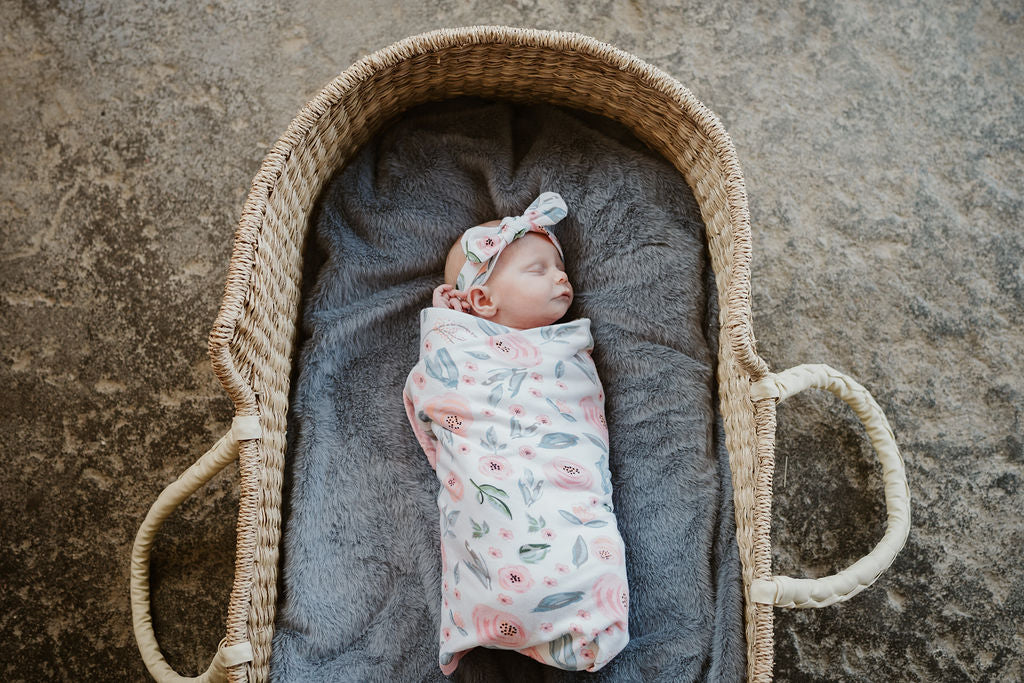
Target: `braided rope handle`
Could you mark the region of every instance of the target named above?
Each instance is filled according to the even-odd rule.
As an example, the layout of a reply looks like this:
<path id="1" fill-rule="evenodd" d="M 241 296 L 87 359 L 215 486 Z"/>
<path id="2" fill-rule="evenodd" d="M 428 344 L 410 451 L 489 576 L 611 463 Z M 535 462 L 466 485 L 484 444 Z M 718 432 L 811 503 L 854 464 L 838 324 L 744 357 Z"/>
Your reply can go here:
<path id="1" fill-rule="evenodd" d="M 226 638 L 221 640 L 213 660 L 205 672 L 196 678 L 183 677 L 173 670 L 166 661 L 156 640 L 151 619 L 149 575 L 150 555 L 155 536 L 163 522 L 181 503 L 237 458 L 240 441 L 261 437 L 259 416 L 235 416 L 230 430 L 205 454 L 162 491 L 151 507 L 137 534 L 132 553 L 131 584 L 131 604 L 134 632 L 141 655 L 151 675 L 158 681 L 217 683 L 227 680 L 227 668 L 253 660 L 252 647 L 248 641 L 227 645 Z"/>
<path id="2" fill-rule="evenodd" d="M 863 424 L 882 466 L 887 516 L 886 533 L 870 553 L 837 574 L 816 579 L 797 579 L 786 576 L 773 576 L 768 579 L 753 579 L 750 590 L 751 601 L 783 607 L 823 607 L 852 597 L 874 582 L 892 563 L 908 537 L 910 525 L 910 497 L 903 460 L 895 442 L 895 437 L 883 412 L 867 390 L 848 376 L 826 365 L 816 364 L 797 366 L 777 374 L 772 374 L 752 384 L 751 397 L 753 401 L 774 398 L 779 402 L 794 394 L 809 388 L 827 390 L 843 400 L 853 409 Z"/>

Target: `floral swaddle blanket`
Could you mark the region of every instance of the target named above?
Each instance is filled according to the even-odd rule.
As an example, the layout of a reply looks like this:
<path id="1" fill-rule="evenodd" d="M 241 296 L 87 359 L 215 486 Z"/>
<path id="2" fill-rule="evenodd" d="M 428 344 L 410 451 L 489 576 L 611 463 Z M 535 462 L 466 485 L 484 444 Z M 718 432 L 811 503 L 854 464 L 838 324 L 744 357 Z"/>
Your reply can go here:
<path id="1" fill-rule="evenodd" d="M 446 676 L 455 670 L 461 657 L 477 646 L 514 650 L 560 669 L 597 671 L 628 643 L 628 594 L 623 543 L 613 514 L 603 389 L 590 353 L 593 347 L 589 318 L 520 331 L 458 311 L 432 307 L 420 312 L 420 360 L 408 376 L 403 395 L 410 424 L 441 484 L 438 498 L 441 537 L 442 597 L 439 664 Z"/>

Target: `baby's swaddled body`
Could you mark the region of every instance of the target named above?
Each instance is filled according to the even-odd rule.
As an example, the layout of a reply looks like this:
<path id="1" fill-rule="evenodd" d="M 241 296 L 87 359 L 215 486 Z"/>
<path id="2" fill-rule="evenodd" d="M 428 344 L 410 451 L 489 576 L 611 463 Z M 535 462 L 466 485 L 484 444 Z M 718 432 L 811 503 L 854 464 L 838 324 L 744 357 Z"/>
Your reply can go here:
<path id="1" fill-rule="evenodd" d="M 438 499 L 441 523 L 442 594 L 440 664 L 445 675 L 453 672 L 462 656 L 476 646 L 512 649 L 550 665 L 569 670 L 598 670 L 628 643 L 628 595 L 623 544 L 613 515 L 603 389 L 590 353 L 593 347 L 589 318 L 519 331 L 460 311 L 431 307 L 420 312 L 420 359 L 407 378 L 403 396 L 409 420 L 441 484 Z"/>

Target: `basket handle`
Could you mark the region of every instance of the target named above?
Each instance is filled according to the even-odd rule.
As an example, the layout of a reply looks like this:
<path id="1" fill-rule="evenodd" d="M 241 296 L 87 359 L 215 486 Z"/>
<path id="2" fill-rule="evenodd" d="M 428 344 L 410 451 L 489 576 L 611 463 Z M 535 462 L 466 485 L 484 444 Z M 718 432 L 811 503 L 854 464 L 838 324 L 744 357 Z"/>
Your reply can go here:
<path id="1" fill-rule="evenodd" d="M 226 638 L 221 640 L 214 658 L 207 670 L 200 676 L 193 678 L 183 677 L 173 670 L 166 661 L 155 638 L 150 612 L 150 595 L 149 576 L 150 554 L 157 531 L 168 516 L 186 499 L 238 457 L 239 441 L 260 438 L 261 430 L 258 415 L 234 417 L 230 430 L 205 454 L 162 491 L 151 507 L 137 534 L 132 551 L 131 584 L 131 604 L 134 632 L 141 655 L 151 675 L 158 681 L 175 681 L 218 682 L 227 680 L 227 668 L 253 660 L 252 646 L 248 641 L 227 645 Z"/>
<path id="2" fill-rule="evenodd" d="M 797 579 L 786 576 L 773 576 L 768 579 L 753 579 L 750 590 L 751 601 L 783 607 L 824 607 L 850 598 L 874 582 L 892 563 L 908 537 L 910 522 L 909 490 L 902 457 L 895 442 L 895 437 L 882 410 L 864 387 L 846 375 L 826 365 L 816 364 L 797 366 L 777 374 L 771 374 L 751 385 L 752 401 L 774 398 L 779 402 L 805 389 L 812 388 L 827 390 L 843 400 L 852 408 L 864 425 L 882 466 L 887 516 L 886 530 L 883 537 L 870 553 L 837 574 L 816 579 Z"/>

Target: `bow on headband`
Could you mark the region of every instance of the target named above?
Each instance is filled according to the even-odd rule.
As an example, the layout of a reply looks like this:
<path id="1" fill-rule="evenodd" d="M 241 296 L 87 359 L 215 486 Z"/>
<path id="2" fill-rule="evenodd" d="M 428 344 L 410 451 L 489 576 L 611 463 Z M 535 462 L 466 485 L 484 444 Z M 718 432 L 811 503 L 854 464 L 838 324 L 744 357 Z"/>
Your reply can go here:
<path id="1" fill-rule="evenodd" d="M 545 226 L 554 225 L 567 215 L 567 207 L 560 195 L 554 192 L 545 192 L 538 196 L 521 216 L 503 218 L 498 226 L 475 226 L 465 231 L 461 239 L 461 245 L 467 260 L 458 275 L 454 290 L 465 291 L 474 285 L 484 284 L 492 273 L 502 251 L 515 240 L 531 232 L 541 233 L 550 239 L 564 260 L 564 255 L 557 239 Z"/>

